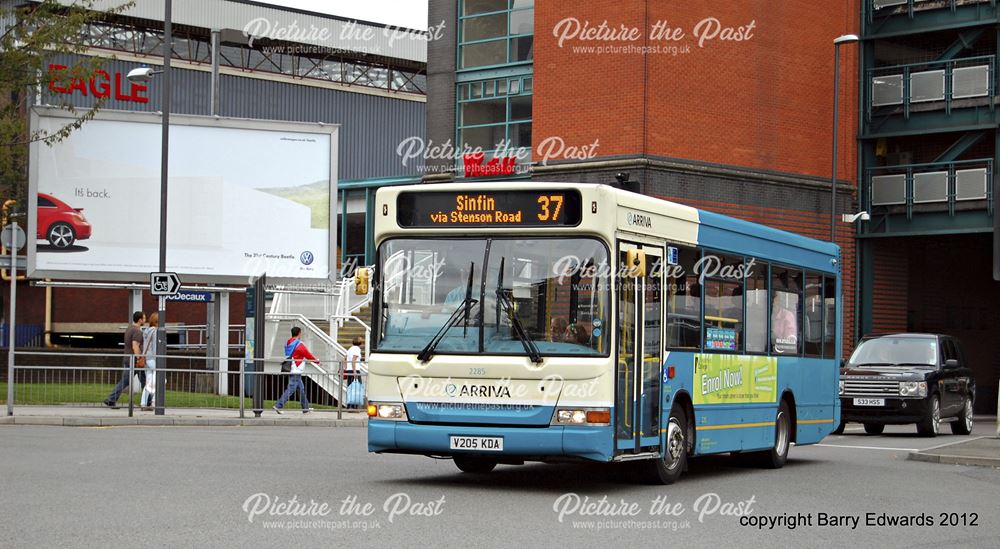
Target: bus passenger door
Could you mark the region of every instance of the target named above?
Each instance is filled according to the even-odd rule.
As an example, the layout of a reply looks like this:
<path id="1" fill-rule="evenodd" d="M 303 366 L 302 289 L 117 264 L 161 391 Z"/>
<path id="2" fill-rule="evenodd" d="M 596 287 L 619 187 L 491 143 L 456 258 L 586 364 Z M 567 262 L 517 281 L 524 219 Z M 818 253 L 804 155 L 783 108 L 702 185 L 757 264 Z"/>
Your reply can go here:
<path id="1" fill-rule="evenodd" d="M 662 323 L 662 247 L 620 241 L 618 249 L 617 287 L 618 291 L 616 358 L 616 398 L 615 415 L 616 453 L 634 453 L 658 450 L 660 445 L 662 347 L 661 343 Z M 646 272 L 643 277 L 628 276 L 627 259 L 630 250 L 640 250 L 645 254 Z"/>

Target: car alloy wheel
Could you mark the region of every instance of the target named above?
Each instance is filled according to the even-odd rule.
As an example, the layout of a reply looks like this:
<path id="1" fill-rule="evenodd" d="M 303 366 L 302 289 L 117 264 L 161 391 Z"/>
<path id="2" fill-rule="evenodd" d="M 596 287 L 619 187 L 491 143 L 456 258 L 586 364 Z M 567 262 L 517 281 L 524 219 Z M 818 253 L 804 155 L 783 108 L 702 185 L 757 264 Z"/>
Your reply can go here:
<path id="1" fill-rule="evenodd" d="M 75 236 L 72 228 L 68 225 L 64 223 L 58 223 L 50 228 L 48 235 L 48 239 L 51 245 L 58 248 L 67 248 L 71 246 L 75 240 Z"/>
<path id="2" fill-rule="evenodd" d="M 960 435 L 971 435 L 973 428 L 973 410 L 972 399 L 966 396 L 961 414 L 955 421 L 951 423 L 951 429 L 953 434 Z"/>
<path id="3" fill-rule="evenodd" d="M 931 421 L 930 425 L 933 433 L 936 435 L 939 433 L 940 427 L 940 406 L 939 401 L 936 397 L 932 402 Z"/>

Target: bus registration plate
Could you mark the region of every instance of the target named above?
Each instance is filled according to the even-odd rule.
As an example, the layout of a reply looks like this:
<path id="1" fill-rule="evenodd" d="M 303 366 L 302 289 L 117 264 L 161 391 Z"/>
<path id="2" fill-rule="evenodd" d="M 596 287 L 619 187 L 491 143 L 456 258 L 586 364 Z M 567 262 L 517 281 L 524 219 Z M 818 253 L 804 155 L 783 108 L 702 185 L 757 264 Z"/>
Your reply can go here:
<path id="1" fill-rule="evenodd" d="M 450 436 L 450 449 L 455 450 L 490 451 L 503 451 L 503 437 L 481 437 L 459 436 Z"/>
<path id="2" fill-rule="evenodd" d="M 885 406 L 885 399 L 881 398 L 854 398 L 853 403 L 856 406 L 862 406 L 881 407 Z"/>

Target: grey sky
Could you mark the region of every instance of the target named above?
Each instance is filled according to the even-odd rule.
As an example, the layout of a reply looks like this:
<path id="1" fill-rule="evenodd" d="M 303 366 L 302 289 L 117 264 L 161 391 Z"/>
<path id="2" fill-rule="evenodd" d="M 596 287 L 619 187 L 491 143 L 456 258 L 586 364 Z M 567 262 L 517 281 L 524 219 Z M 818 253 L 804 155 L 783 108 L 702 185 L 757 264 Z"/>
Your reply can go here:
<path id="1" fill-rule="evenodd" d="M 265 3 L 291 7 L 316 12 L 329 14 L 398 26 L 423 30 L 427 28 L 428 0 L 422 0 L 265 0 Z"/>

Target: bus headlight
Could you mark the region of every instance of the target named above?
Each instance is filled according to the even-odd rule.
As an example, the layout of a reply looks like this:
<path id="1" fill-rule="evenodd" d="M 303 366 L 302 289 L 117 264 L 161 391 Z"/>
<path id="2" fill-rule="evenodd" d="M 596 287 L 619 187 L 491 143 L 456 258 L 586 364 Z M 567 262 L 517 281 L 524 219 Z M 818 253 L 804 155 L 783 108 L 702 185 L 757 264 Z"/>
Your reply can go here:
<path id="1" fill-rule="evenodd" d="M 369 403 L 367 407 L 367 411 L 369 418 L 388 420 L 396 420 L 405 421 L 407 418 L 404 405 L 399 403 Z"/>
<path id="2" fill-rule="evenodd" d="M 553 424 L 564 425 L 610 425 L 610 408 L 558 408 L 555 413 L 553 420 Z"/>
<path id="3" fill-rule="evenodd" d="M 900 382 L 899 387 L 899 392 L 900 396 L 909 397 L 915 396 L 920 397 L 926 397 L 927 393 L 927 383 L 922 381 L 920 382 Z"/>

